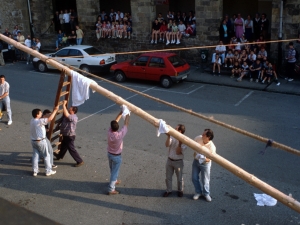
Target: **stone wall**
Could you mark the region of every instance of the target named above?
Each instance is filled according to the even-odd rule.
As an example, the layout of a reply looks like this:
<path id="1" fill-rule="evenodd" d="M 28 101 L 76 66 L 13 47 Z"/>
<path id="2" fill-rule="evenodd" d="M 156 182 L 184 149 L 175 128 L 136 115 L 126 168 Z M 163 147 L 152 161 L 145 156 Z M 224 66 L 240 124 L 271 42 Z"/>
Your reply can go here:
<path id="1" fill-rule="evenodd" d="M 27 5 L 27 1 L 19 0 L 16 0 L 12 1 L 1 1 L 0 14 L 0 32 L 3 33 L 7 27 L 11 33 L 12 32 L 14 28 L 15 25 L 19 25 L 19 29 L 24 33 L 27 33 L 29 30 L 29 23 Z"/>

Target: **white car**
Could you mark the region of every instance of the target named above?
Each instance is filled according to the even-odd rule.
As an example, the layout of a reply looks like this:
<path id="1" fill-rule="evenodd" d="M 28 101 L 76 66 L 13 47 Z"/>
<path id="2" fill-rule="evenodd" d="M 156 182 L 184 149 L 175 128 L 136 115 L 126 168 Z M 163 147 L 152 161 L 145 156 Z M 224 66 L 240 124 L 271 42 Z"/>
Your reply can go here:
<path id="1" fill-rule="evenodd" d="M 71 46 L 63 48 L 54 53 L 45 54 L 47 57 L 52 58 L 60 62 L 68 64 L 68 65 L 76 67 L 89 73 L 96 72 L 108 72 L 113 64 L 117 63 L 116 60 L 115 54 L 106 54 L 101 51 L 93 46 L 83 45 L 74 45 L 76 46 Z M 47 71 L 49 69 L 57 69 L 35 57 L 33 60 L 33 65 L 38 71 L 43 72 Z"/>

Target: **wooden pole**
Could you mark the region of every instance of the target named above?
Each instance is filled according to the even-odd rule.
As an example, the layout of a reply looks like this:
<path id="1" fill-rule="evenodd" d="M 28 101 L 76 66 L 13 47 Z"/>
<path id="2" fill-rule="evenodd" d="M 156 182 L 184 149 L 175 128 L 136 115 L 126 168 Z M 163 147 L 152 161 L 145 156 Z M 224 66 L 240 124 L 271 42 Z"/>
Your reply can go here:
<path id="1" fill-rule="evenodd" d="M 194 150 L 206 156 L 235 175 L 239 177 L 251 185 L 257 188 L 276 199 L 283 204 L 300 213 L 300 203 L 296 200 L 290 196 L 286 195 L 278 190 L 257 178 L 253 175 L 249 173 L 217 154 L 213 154 L 205 147 L 201 146 L 196 142 L 188 137 L 180 133 L 168 125 L 168 128 L 171 130 L 167 133 L 188 146 Z M 90 88 L 94 90 L 100 94 L 120 105 L 124 104 L 128 107 L 131 112 L 137 115 L 143 119 L 147 121 L 155 127 L 158 128 L 159 124 L 159 119 L 156 118 L 122 98 L 94 83 L 91 83 Z M 36 57 L 40 58 L 43 61 L 64 72 L 69 76 L 71 76 L 71 70 L 52 59 L 48 58 L 36 51 L 28 48 L 13 40 L 1 34 L 0 35 L 0 39 L 8 43 L 13 45 L 23 51 L 31 54 Z"/>

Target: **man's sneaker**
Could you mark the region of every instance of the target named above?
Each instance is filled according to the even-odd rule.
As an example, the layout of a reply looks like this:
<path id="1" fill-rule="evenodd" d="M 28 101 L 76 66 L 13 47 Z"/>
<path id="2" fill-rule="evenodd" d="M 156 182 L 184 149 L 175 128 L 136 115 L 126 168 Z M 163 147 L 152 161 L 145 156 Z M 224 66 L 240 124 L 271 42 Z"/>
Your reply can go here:
<path id="1" fill-rule="evenodd" d="M 46 173 L 46 176 L 50 176 L 56 174 L 56 171 L 51 170 L 49 173 Z"/>
<path id="2" fill-rule="evenodd" d="M 176 43 L 177 45 L 180 44 L 180 41 L 177 41 Z"/>
<path id="3" fill-rule="evenodd" d="M 224 67 L 227 68 L 227 64 L 226 63 Z"/>
<path id="4" fill-rule="evenodd" d="M 289 78 L 288 80 L 289 82 L 294 80 L 295 79 Z"/>
<path id="5" fill-rule="evenodd" d="M 265 81 L 263 80 L 260 82 L 264 84 Z"/>
<path id="6" fill-rule="evenodd" d="M 240 78 L 238 78 L 237 81 L 240 82 L 243 80 Z"/>
<path id="7" fill-rule="evenodd" d="M 34 171 L 33 176 L 36 177 L 38 173 L 36 171 L 35 173 Z"/>
<path id="8" fill-rule="evenodd" d="M 27 62 L 26 64 L 28 65 L 30 63 Z"/>
<path id="9" fill-rule="evenodd" d="M 155 41 L 151 40 L 151 44 L 155 43 L 153 42 Z"/>
<path id="10" fill-rule="evenodd" d="M 173 193 L 171 192 L 165 192 L 163 195 L 163 197 L 167 197 L 171 194 Z"/>
<path id="11" fill-rule="evenodd" d="M 258 79 L 256 79 L 255 82 L 258 83 Z"/>
<path id="12" fill-rule="evenodd" d="M 7 125 L 11 125 L 12 124 L 12 120 L 9 120 L 7 124 Z"/>
<path id="13" fill-rule="evenodd" d="M 155 41 L 155 44 L 157 44 L 157 41 Z"/>
<path id="14" fill-rule="evenodd" d="M 169 45 L 171 43 L 168 41 L 167 40 L 166 45 Z"/>
<path id="15" fill-rule="evenodd" d="M 250 82 L 254 81 L 252 80 L 254 79 L 250 78 Z"/>
<path id="16" fill-rule="evenodd" d="M 160 43 L 162 40 L 162 38 L 160 38 L 159 41 Z"/>
<path id="17" fill-rule="evenodd" d="M 231 68 L 234 66 L 232 65 L 228 66 Z"/>
<path id="18" fill-rule="evenodd" d="M 279 82 L 275 85 L 279 86 L 280 84 L 280 82 Z"/>
<path id="19" fill-rule="evenodd" d="M 116 195 L 120 193 L 119 191 L 114 190 L 109 192 L 108 191 L 108 195 Z"/>
<path id="20" fill-rule="evenodd" d="M 193 198 L 194 200 L 198 200 L 201 195 L 202 194 L 195 193 L 197 194 L 194 194 Z"/>
<path id="21" fill-rule="evenodd" d="M 211 202 L 212 200 L 210 196 L 209 195 L 205 195 L 207 196 L 204 196 L 207 202 Z"/>
<path id="22" fill-rule="evenodd" d="M 57 168 L 58 166 L 53 164 L 52 167 L 53 168 Z"/>

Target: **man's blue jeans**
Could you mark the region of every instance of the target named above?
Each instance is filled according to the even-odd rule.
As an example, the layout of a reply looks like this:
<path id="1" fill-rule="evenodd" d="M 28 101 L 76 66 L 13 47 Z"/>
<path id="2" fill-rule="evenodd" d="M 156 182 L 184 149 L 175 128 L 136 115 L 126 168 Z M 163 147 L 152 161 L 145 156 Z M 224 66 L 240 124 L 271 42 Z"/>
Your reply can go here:
<path id="1" fill-rule="evenodd" d="M 115 184 L 117 180 L 119 172 L 120 167 L 122 162 L 122 158 L 121 155 L 116 156 L 109 153 L 108 152 L 108 156 L 110 171 L 111 173 L 109 186 L 108 191 L 110 192 L 115 190 Z"/>
<path id="2" fill-rule="evenodd" d="M 81 38 L 77 38 L 77 45 L 81 45 L 83 39 Z"/>
<path id="3" fill-rule="evenodd" d="M 33 172 L 38 173 L 39 171 L 38 163 L 40 154 L 44 157 L 44 161 L 46 173 L 50 173 L 52 169 L 52 166 L 50 162 L 50 155 L 47 148 L 48 148 L 46 140 L 45 139 L 41 141 L 31 141 L 32 146 L 33 150 L 32 163 L 33 168 Z"/>
<path id="4" fill-rule="evenodd" d="M 210 194 L 209 189 L 210 176 L 211 162 L 203 164 L 200 164 L 198 160 L 194 159 L 192 166 L 192 181 L 194 185 L 195 189 L 195 192 L 199 194 L 204 194 L 202 195 L 206 196 Z M 199 177 L 199 173 L 201 177 L 201 184 L 199 178 Z"/>

